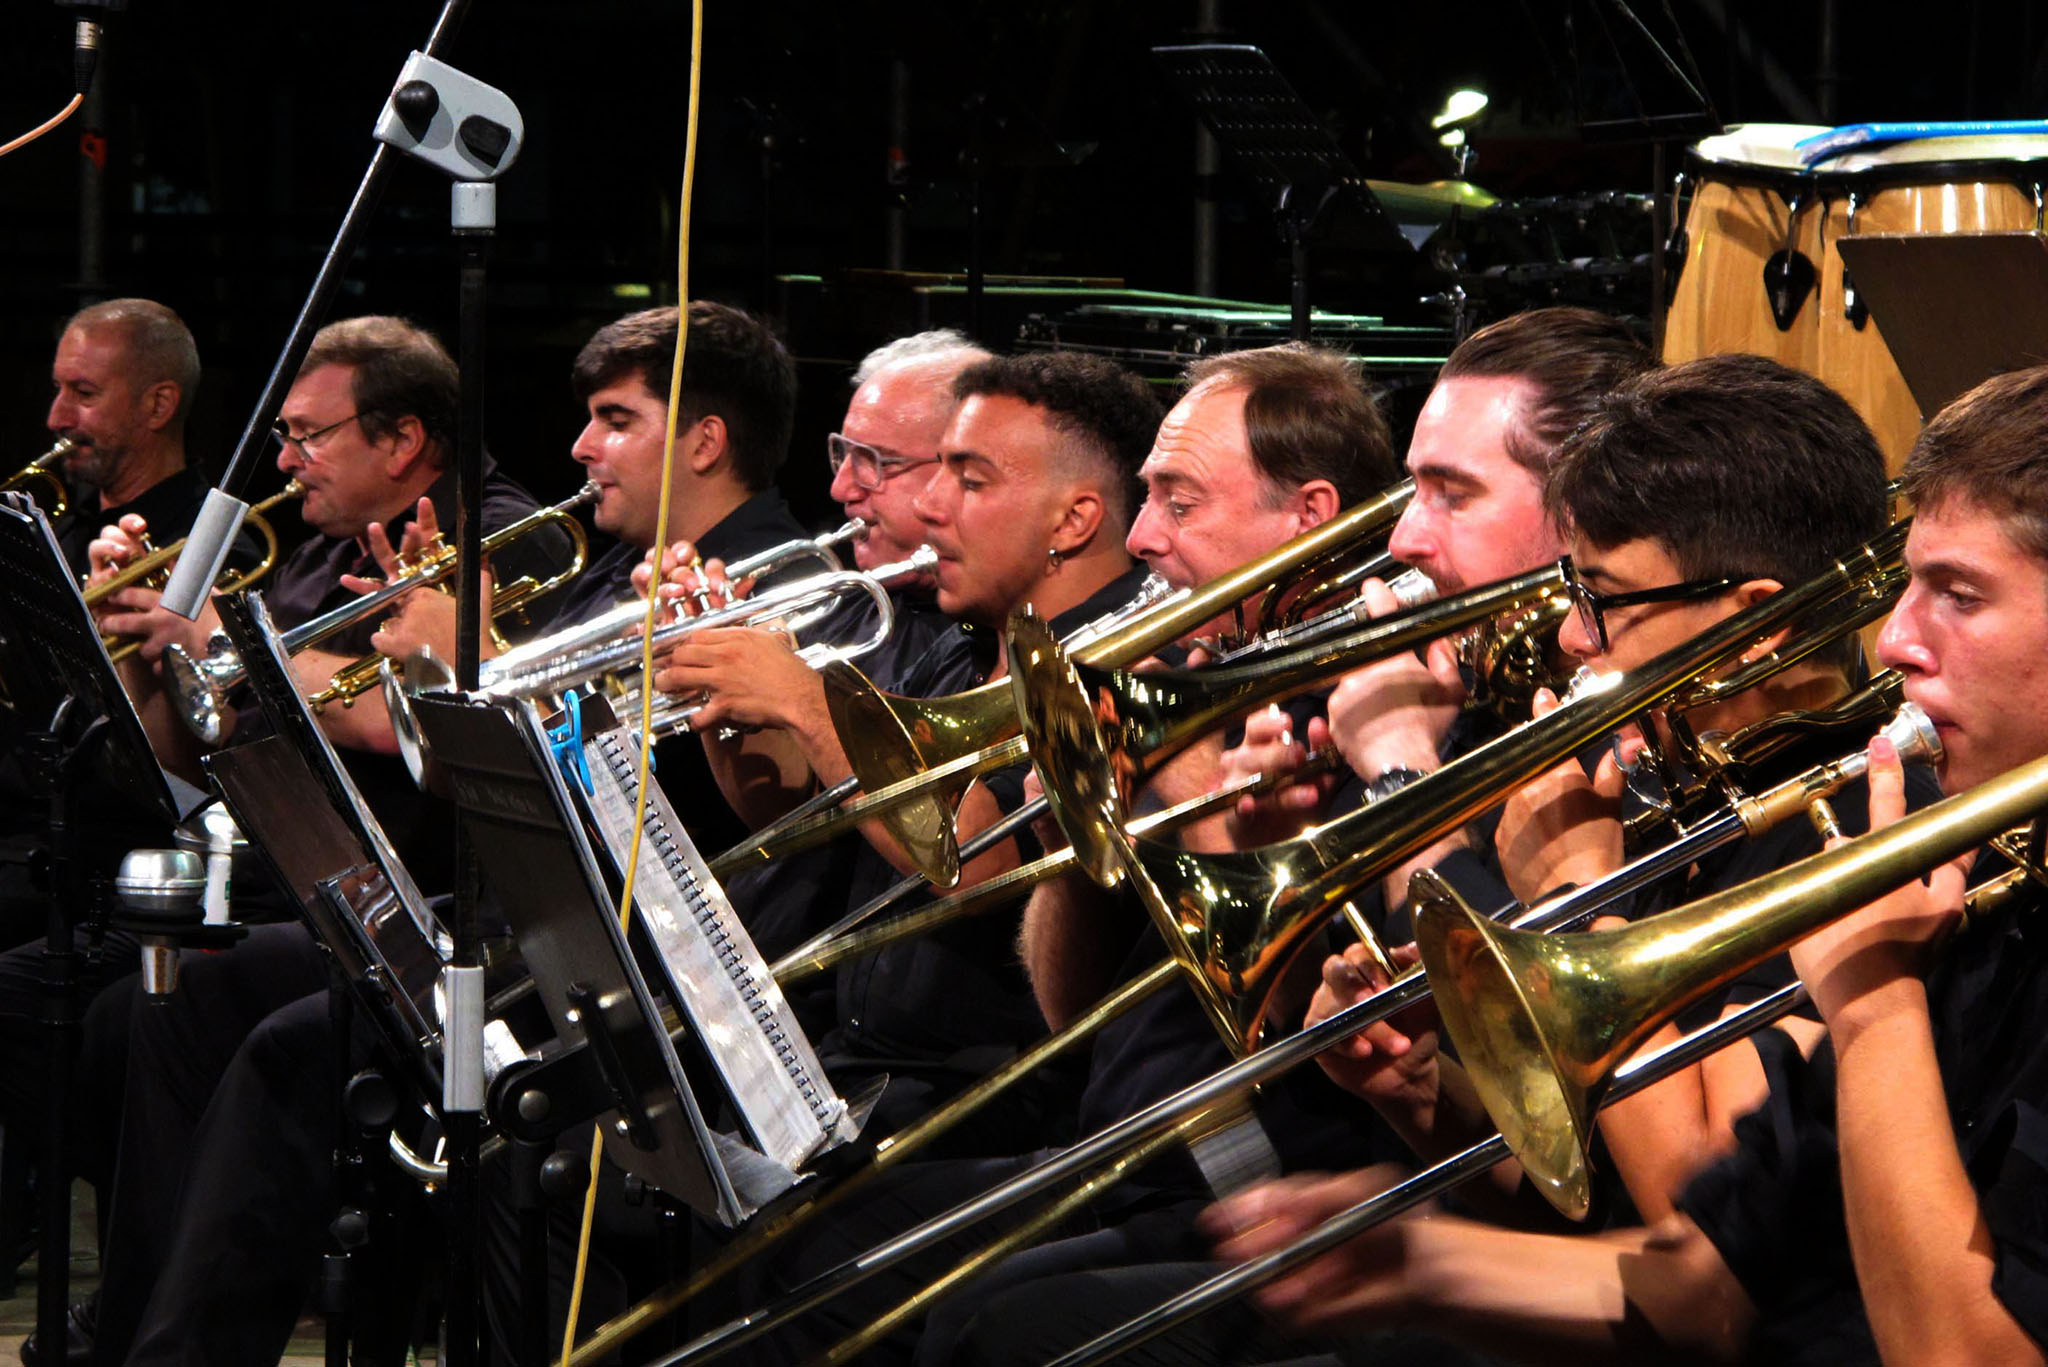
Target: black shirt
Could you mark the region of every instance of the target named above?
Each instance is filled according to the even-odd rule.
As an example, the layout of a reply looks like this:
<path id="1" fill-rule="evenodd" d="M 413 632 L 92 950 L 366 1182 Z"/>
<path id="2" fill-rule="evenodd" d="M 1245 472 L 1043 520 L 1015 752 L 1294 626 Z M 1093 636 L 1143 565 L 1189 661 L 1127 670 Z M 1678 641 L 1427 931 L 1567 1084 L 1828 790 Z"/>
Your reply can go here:
<path id="1" fill-rule="evenodd" d="M 855 831 L 830 842 L 742 870 L 726 882 L 726 890 L 754 942 L 771 961 L 830 926 L 855 905 L 848 899 L 866 840 Z M 922 697 L 944 694 L 973 683 L 965 637 L 929 597 L 892 593 L 894 622 L 886 642 L 853 663 L 877 688 L 892 694 Z M 832 1027 L 837 1001 L 832 974 L 822 974 L 784 990 L 808 1037 L 818 1038 Z M 805 633 L 806 642 L 848 642 L 866 638 L 878 623 L 873 601 L 863 595 Z"/>
<path id="2" fill-rule="evenodd" d="M 158 547 L 172 544 L 187 534 L 210 488 L 192 468 L 186 466 L 148 488 L 128 503 L 104 509 L 76 504 L 52 526 L 68 565 L 81 580 L 89 570 L 88 547 L 102 526 L 117 522 L 126 515 L 139 514 L 147 521 L 151 542 Z M 96 505 L 98 495 L 94 492 L 89 499 Z"/>
<path id="3" fill-rule="evenodd" d="M 453 826 L 448 806 L 421 793 L 398 757 L 351 750 L 342 752 L 350 774 L 423 891 L 431 895 L 452 889 Z M 278 627 L 288 629 L 359 596 L 339 583 L 343 573 L 380 577 L 381 570 L 354 537 L 316 535 L 282 560 L 264 597 Z M 557 528 L 547 528 L 504 549 L 499 573 L 507 578 L 530 572 L 545 577 L 569 559 L 568 537 Z M 526 515 L 537 507 L 532 497 L 486 462 L 481 526 L 488 532 Z M 318 649 L 345 656 L 365 654 L 382 621 L 374 616 L 329 637 Z M 442 528 L 453 529 L 456 514 L 455 474 L 451 468 L 427 491 Z M 413 506 L 385 525 L 394 546 L 416 514 Z"/>
<path id="4" fill-rule="evenodd" d="M 943 1063 L 963 1051 L 1005 1054 L 1041 1036 L 1045 1029 L 1015 951 L 1018 915 L 997 912 L 969 918 L 935 933 L 899 943 L 841 967 L 838 973 L 837 1025 L 818 1044 L 827 1063 L 855 1061 L 901 1073 Z M 1052 620 L 1051 629 L 1061 637 L 1130 599 L 1145 575 L 1142 565 L 1106 586 L 1082 604 Z M 863 844 L 846 905 L 853 906 L 894 883 L 899 875 L 881 856 Z M 1004 813 L 1021 805 L 1025 765 L 987 776 L 983 781 Z M 994 663 L 985 650 L 995 634 L 982 631 L 977 643 L 984 652 L 959 681 L 931 680 L 948 691 L 981 683 Z M 1036 1140 L 1015 1134 L 999 1152 L 1015 1152 Z M 1020 832 L 1020 857 L 1036 858 L 1036 843 Z"/>
<path id="5" fill-rule="evenodd" d="M 2038 1345 L 2048 1346 L 2048 929 L 2040 920 L 2045 897 L 2031 886 L 2006 908 L 1985 916 L 1949 945 L 1927 983 L 1935 1046 L 1956 1142 L 1993 1242 L 1993 1293 Z M 1736 1124 L 1737 1151 L 1696 1177 L 1679 1202 L 1719 1251 L 1759 1312 L 1746 1353 L 1749 1362 L 1797 1365 L 1879 1362 L 1848 1246 L 1835 1127 L 1835 1065 L 1827 1041 L 1806 1061 L 1783 1032 L 1765 1030 L 1758 1037 L 1771 1088 L 1765 1105 Z M 2004 864 L 1988 855 L 1979 859 L 1972 882 Z"/>

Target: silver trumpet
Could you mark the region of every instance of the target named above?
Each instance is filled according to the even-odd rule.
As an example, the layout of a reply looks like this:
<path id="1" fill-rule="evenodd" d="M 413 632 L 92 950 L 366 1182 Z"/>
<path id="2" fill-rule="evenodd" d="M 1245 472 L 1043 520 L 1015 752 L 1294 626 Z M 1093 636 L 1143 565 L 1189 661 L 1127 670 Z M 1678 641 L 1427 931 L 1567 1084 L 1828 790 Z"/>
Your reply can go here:
<path id="1" fill-rule="evenodd" d="M 868 571 L 836 570 L 784 584 L 699 615 L 672 621 L 653 630 L 651 647 L 659 652 L 703 629 L 778 625 L 794 640 L 838 610 L 844 598 L 865 593 L 876 607 L 876 621 L 869 634 L 854 642 L 814 642 L 797 647 L 796 655 L 813 669 L 863 656 L 885 643 L 894 626 L 894 606 L 887 589 L 930 574 L 937 565 L 936 551 L 922 545 L 908 559 Z M 647 685 L 639 669 L 649 645 L 634 629 L 646 620 L 646 600 L 634 600 L 587 622 L 536 640 L 482 663 L 474 698 L 500 701 L 557 699 L 570 690 L 598 684 L 626 697 Z M 417 695 L 455 691 L 458 685 L 450 666 L 428 649 L 410 656 L 400 669 L 385 661 L 383 690 L 401 754 L 416 779 L 424 783 L 429 761 L 410 701 Z M 685 726 L 697 708 L 657 699 L 655 733 L 660 734 Z M 602 638 L 592 639 L 599 624 L 611 628 Z"/>

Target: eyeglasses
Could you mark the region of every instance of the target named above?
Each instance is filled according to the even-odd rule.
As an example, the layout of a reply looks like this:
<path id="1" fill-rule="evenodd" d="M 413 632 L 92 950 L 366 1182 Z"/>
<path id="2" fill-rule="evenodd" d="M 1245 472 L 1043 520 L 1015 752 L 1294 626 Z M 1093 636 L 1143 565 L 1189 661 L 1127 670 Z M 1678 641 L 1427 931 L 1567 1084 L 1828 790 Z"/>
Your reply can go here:
<path id="1" fill-rule="evenodd" d="M 1566 557 L 1559 562 L 1565 577 L 1565 586 L 1583 629 L 1600 653 L 1605 654 L 1611 648 L 1604 614 L 1609 610 L 1647 604 L 1700 600 L 1733 588 L 1740 581 L 1731 577 L 1690 580 L 1664 587 L 1616 594 L 1604 594 L 1592 589 L 1584 582 L 1570 558 Z"/>
<path id="2" fill-rule="evenodd" d="M 368 415 L 368 411 L 359 411 L 326 426 L 299 436 L 293 436 L 282 419 L 272 423 L 272 433 L 281 445 L 296 449 L 301 459 L 311 459 L 311 451 L 329 435 L 352 421 L 356 421 Z"/>
<path id="3" fill-rule="evenodd" d="M 835 477 L 844 463 L 851 462 L 855 485 L 870 491 L 879 490 L 887 480 L 908 469 L 939 462 L 939 456 L 909 457 L 885 453 L 874 447 L 832 432 L 827 439 L 828 462 Z"/>

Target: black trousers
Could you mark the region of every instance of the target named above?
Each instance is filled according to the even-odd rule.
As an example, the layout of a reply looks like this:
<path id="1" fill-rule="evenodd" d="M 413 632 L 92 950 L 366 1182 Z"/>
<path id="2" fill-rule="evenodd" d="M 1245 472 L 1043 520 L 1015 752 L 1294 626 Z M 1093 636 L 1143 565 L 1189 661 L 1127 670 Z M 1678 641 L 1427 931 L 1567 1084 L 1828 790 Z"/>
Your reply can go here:
<path id="1" fill-rule="evenodd" d="M 275 1363 L 302 1309 L 333 1206 L 329 1177 L 334 1134 L 334 1061 L 323 958 L 300 925 L 257 926 L 246 940 L 221 954 L 184 953 L 179 992 L 164 1004 L 138 1005 L 131 1012 L 125 1109 L 102 1256 L 102 1287 L 95 1362 Z"/>
<path id="2" fill-rule="evenodd" d="M 83 1020 L 80 1048 L 69 1091 L 70 1175 L 92 1182 L 104 1201 L 113 1164 L 123 1088 L 126 1026 L 139 959 L 136 941 L 122 932 L 110 932 L 95 950 L 83 931 L 76 933 L 75 1005 Z M 37 1153 L 45 1120 L 48 1044 L 45 1010 L 43 941 L 39 938 L 0 954 L 0 1125 Z"/>

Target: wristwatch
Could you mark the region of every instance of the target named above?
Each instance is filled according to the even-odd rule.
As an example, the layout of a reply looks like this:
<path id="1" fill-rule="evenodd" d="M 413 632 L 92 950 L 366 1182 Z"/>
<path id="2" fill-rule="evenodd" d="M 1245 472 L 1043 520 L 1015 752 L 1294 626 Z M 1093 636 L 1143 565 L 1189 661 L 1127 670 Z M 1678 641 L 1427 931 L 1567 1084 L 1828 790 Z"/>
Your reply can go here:
<path id="1" fill-rule="evenodd" d="M 1380 801 L 1399 791 L 1415 781 L 1425 777 L 1424 771 L 1404 766 L 1392 766 L 1365 783 L 1366 805 Z"/>

